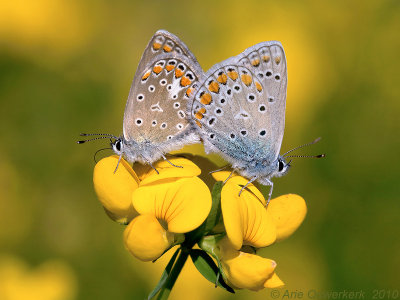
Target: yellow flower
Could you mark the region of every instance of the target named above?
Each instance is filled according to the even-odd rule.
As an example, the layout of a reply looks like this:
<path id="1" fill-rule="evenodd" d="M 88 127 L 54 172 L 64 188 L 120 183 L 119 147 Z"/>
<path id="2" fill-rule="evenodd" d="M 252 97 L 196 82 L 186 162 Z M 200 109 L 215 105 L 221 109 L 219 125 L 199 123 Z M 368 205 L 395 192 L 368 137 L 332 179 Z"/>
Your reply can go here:
<path id="1" fill-rule="evenodd" d="M 202 172 L 195 164 L 185 158 L 170 158 L 172 163 L 183 168 L 174 167 L 166 161 L 160 161 L 154 164 L 159 174 L 149 166 L 134 164 L 137 174 L 126 161 L 122 160 L 116 172 L 114 174 L 118 156 L 112 156 L 103 159 L 96 165 L 94 179 L 96 192 L 104 207 L 118 220 L 131 221 L 125 230 L 124 237 L 125 247 L 136 257 L 144 261 L 148 261 L 156 259 L 172 246 L 182 242 L 184 238 L 183 234 L 193 230 L 200 226 L 208 215 L 211 208 L 211 194 L 204 182 L 197 177 Z"/>
<path id="2" fill-rule="evenodd" d="M 275 288 L 285 285 L 274 272 L 276 265 L 275 261 L 258 256 L 249 248 L 245 249 L 251 253 L 243 251 L 239 251 L 234 248 L 227 237 L 225 237 L 218 242 L 219 252 L 219 259 L 220 259 L 224 274 L 229 285 L 236 289 L 241 289 L 243 288 L 256 291 L 265 288 Z"/>
<path id="3" fill-rule="evenodd" d="M 132 194 L 134 190 L 138 188 L 140 182 L 138 177 L 126 160 L 121 159 L 120 163 L 116 172 L 114 174 L 118 161 L 119 157 L 115 155 L 104 158 L 97 163 L 94 169 L 93 179 L 95 191 L 100 201 L 110 218 L 120 223 L 127 223 L 139 214 L 134 209 L 132 203 Z"/>
<path id="4" fill-rule="evenodd" d="M 261 192 L 251 183 L 239 196 L 239 191 L 249 181 L 241 176 L 233 175 L 221 189 L 221 207 L 227 238 L 218 243 L 220 249 L 218 255 L 227 280 L 235 287 L 256 290 L 266 287 L 276 287 L 284 284 L 274 272 L 276 262 L 257 256 L 252 249 L 266 247 L 291 235 L 300 225 L 305 217 L 307 209 L 303 198 L 293 194 L 284 195 L 271 200 L 267 208 L 265 208 L 266 201 Z M 214 173 L 213 177 L 218 181 L 224 181 L 229 175 L 228 171 Z"/>

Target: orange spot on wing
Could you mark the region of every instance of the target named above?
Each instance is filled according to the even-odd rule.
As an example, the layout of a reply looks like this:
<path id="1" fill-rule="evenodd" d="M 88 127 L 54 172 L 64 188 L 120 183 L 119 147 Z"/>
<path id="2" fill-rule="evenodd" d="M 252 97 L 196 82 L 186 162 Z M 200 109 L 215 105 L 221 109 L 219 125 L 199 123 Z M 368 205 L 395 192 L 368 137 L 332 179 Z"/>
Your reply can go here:
<path id="1" fill-rule="evenodd" d="M 217 93 L 219 92 L 219 85 L 216 81 L 212 81 L 209 86 L 209 90 L 212 92 Z"/>
<path id="2" fill-rule="evenodd" d="M 195 114 L 195 118 L 199 120 L 200 120 L 204 117 L 202 113 L 199 111 Z"/>
<path id="3" fill-rule="evenodd" d="M 188 88 L 186 92 L 186 94 L 189 98 L 190 94 L 194 91 L 193 90 L 192 88 Z"/>
<path id="4" fill-rule="evenodd" d="M 253 66 L 258 67 L 260 63 L 260 60 L 258 59 L 254 59 L 251 63 Z"/>
<path id="5" fill-rule="evenodd" d="M 147 72 L 143 75 L 142 80 L 145 80 L 150 76 L 151 72 L 149 71 Z"/>
<path id="6" fill-rule="evenodd" d="M 255 82 L 256 89 L 260 92 L 262 91 L 262 87 L 260 83 L 259 82 Z"/>
<path id="7" fill-rule="evenodd" d="M 178 78 L 182 76 L 183 75 L 183 71 L 179 69 L 176 69 L 175 72 L 175 77 Z"/>
<path id="8" fill-rule="evenodd" d="M 235 71 L 230 71 L 232 72 L 228 72 L 228 75 L 231 79 L 235 81 L 238 77 L 238 73 Z"/>
<path id="9" fill-rule="evenodd" d="M 161 44 L 156 42 L 154 43 L 153 44 L 153 49 L 155 50 L 159 50 L 161 48 Z"/>
<path id="10" fill-rule="evenodd" d="M 275 58 L 275 63 L 278 64 L 281 62 L 281 58 L 282 57 L 278 56 L 276 57 Z"/>
<path id="11" fill-rule="evenodd" d="M 202 95 L 200 99 L 200 102 L 203 104 L 207 105 L 211 103 L 212 102 L 212 98 L 211 94 L 206 93 Z"/>
<path id="12" fill-rule="evenodd" d="M 202 124 L 198 121 L 196 119 L 196 123 L 198 127 L 202 128 Z"/>
<path id="13" fill-rule="evenodd" d="M 207 111 L 206 110 L 203 106 L 202 108 L 200 108 L 198 112 L 201 112 L 199 113 L 203 114 Z"/>
<path id="14" fill-rule="evenodd" d="M 265 62 L 269 62 L 270 58 L 270 56 L 268 55 L 266 55 L 262 57 L 263 61 Z"/>
<path id="15" fill-rule="evenodd" d="M 166 45 L 164 45 L 163 50 L 166 52 L 170 52 L 172 49 L 170 46 Z"/>
<path id="16" fill-rule="evenodd" d="M 180 82 L 180 85 L 184 87 L 185 87 L 191 84 L 191 82 L 189 78 L 185 76 L 183 76 Z"/>
<path id="17" fill-rule="evenodd" d="M 242 82 L 247 86 L 250 86 L 252 82 L 252 77 L 250 75 L 246 74 L 242 74 L 241 77 Z"/>
<path id="18" fill-rule="evenodd" d="M 226 84 L 227 80 L 227 76 L 224 72 L 223 74 L 219 75 L 217 79 L 217 81 L 221 83 L 222 84 Z"/>
<path id="19" fill-rule="evenodd" d="M 173 70 L 175 66 L 173 65 L 168 65 L 165 67 L 168 72 Z"/>
<path id="20" fill-rule="evenodd" d="M 153 72 L 157 74 L 159 74 L 162 70 L 163 68 L 160 66 L 156 66 L 153 68 Z"/>

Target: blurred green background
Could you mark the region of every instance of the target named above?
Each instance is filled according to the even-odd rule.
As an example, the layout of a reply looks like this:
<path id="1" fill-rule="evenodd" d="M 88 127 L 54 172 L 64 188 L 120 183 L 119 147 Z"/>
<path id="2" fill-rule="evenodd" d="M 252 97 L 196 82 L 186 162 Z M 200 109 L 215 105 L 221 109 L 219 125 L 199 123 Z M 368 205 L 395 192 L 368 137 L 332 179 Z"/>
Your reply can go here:
<path id="1" fill-rule="evenodd" d="M 108 132 L 120 134 L 125 103 L 136 67 L 147 42 L 157 29 L 166 29 L 179 36 L 195 54 L 204 70 L 258 42 L 275 39 L 281 41 L 285 49 L 288 63 L 288 89 L 285 136 L 282 147 L 283 152 L 322 135 L 322 142 L 301 152 L 308 154 L 328 153 L 326 160 L 298 159 L 288 175 L 275 181 L 274 196 L 291 192 L 302 195 L 308 203 L 309 213 L 303 225 L 290 239 L 263 250 L 262 255 L 278 261 L 277 271 L 289 291 L 350 291 L 399 288 L 400 271 L 400 209 L 398 176 L 400 91 L 399 85 L 400 1 L 317 1 L 173 1 L 15 0 L 0 4 L 0 125 L 0 296 L 1 300 L 30 299 L 144 299 L 155 285 L 166 263 L 165 259 L 154 264 L 138 262 L 125 251 L 122 241 L 123 228 L 107 218 L 94 193 L 92 185 L 93 153 L 106 143 L 75 144 L 80 132 Z M 214 287 L 198 274 L 188 262 L 171 295 L 172 299 L 246 299 L 270 299 L 270 291 L 253 292 L 240 291 L 234 296 Z"/>

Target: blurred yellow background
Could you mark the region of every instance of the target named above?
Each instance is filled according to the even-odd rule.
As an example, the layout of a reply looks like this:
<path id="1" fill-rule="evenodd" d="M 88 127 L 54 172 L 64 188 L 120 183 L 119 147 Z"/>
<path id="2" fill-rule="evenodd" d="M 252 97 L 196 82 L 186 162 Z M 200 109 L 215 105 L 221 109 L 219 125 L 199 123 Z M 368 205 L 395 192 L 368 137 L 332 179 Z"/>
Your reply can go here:
<path id="1" fill-rule="evenodd" d="M 144 299 L 157 283 L 168 258 L 164 258 L 154 264 L 140 262 L 129 256 L 122 243 L 122 227 L 107 218 L 95 196 L 92 185 L 93 153 L 106 144 L 101 142 L 79 146 L 75 143 L 80 132 L 108 132 L 120 134 L 125 103 L 137 64 L 148 41 L 157 29 L 165 29 L 179 36 L 195 54 L 204 70 L 258 42 L 279 39 L 285 48 L 288 65 L 288 89 L 285 136 L 282 147 L 283 152 L 322 135 L 321 143 L 302 151 L 307 154 L 327 153 L 326 160 L 298 159 L 288 175 L 275 181 L 274 196 L 291 192 L 302 195 L 308 203 L 309 213 L 299 231 L 286 241 L 261 251 L 262 255 L 278 261 L 277 272 L 289 291 L 364 291 L 370 295 L 374 290 L 399 288 L 400 252 L 400 210 L 398 172 L 400 90 L 399 86 L 400 2 L 396 0 L 320 1 L 316 0 L 300 1 L 168 1 L 18 0 L 1 2 L 0 11 L 0 191 L 0 300 Z M 253 292 L 239 291 L 234 296 L 215 288 L 197 273 L 188 262 L 171 295 L 171 299 L 270 299 L 270 291 Z M 200 145 L 191 150 L 201 151 Z"/>

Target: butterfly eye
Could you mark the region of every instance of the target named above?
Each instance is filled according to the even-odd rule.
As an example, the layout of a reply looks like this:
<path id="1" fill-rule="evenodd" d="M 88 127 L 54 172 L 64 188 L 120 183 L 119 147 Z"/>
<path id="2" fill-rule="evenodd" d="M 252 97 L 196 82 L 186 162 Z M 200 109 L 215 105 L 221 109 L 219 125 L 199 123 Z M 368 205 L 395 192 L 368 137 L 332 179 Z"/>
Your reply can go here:
<path id="1" fill-rule="evenodd" d="M 285 165 L 284 164 L 282 161 L 279 161 L 278 164 L 278 169 L 280 173 L 284 168 Z"/>
<path id="2" fill-rule="evenodd" d="M 119 152 L 120 152 L 122 147 L 121 140 L 117 140 L 114 145 L 116 150 Z"/>

